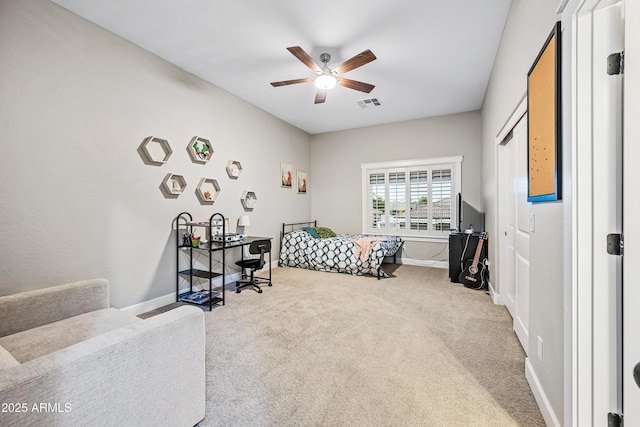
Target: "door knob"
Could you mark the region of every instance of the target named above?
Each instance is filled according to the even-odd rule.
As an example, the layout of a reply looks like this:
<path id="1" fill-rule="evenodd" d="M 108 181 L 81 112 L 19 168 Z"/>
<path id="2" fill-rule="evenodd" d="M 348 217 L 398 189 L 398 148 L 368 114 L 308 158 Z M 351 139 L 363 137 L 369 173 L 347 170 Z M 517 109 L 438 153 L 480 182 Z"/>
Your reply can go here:
<path id="1" fill-rule="evenodd" d="M 638 362 L 635 366 L 633 372 L 634 380 L 638 387 L 640 387 L 640 362 Z"/>

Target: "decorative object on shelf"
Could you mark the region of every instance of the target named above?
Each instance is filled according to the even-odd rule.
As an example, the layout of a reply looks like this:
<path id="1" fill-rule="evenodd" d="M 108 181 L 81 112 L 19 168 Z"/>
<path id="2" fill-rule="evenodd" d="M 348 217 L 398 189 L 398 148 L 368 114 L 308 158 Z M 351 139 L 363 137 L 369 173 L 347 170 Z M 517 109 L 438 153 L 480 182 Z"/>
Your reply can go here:
<path id="1" fill-rule="evenodd" d="M 305 194 L 307 191 L 307 173 L 303 171 L 298 170 L 297 173 L 297 192 L 300 194 Z"/>
<path id="2" fill-rule="evenodd" d="M 213 204 L 216 200 L 220 192 L 220 187 L 216 179 L 208 178 L 202 178 L 199 183 L 196 189 L 196 194 L 202 204 Z"/>
<path id="3" fill-rule="evenodd" d="M 292 165 L 287 163 L 281 163 L 281 186 L 285 188 L 292 188 L 292 179 L 293 181 L 292 172 Z"/>
<path id="4" fill-rule="evenodd" d="M 167 140 L 159 138 L 153 136 L 149 136 L 143 140 L 139 147 L 139 151 L 146 164 L 161 165 L 167 162 L 171 156 L 173 152 Z M 158 147 L 162 151 L 161 155 L 158 151 Z"/>
<path id="5" fill-rule="evenodd" d="M 241 198 L 241 202 L 245 210 L 252 210 L 255 206 L 257 202 L 257 198 L 256 194 L 252 191 L 244 191 Z"/>
<path id="6" fill-rule="evenodd" d="M 229 222 L 229 218 L 224 218 L 224 228 L 222 220 L 218 219 L 214 219 L 211 223 L 211 240 L 214 240 L 214 236 L 218 236 L 229 233 L 230 227 Z"/>
<path id="7" fill-rule="evenodd" d="M 226 233 L 224 236 L 220 235 L 216 235 L 212 237 L 212 241 L 217 242 L 233 242 L 240 241 L 244 239 L 244 235 L 243 234 L 235 233 Z"/>
<path id="8" fill-rule="evenodd" d="M 217 291 L 201 290 L 203 291 L 199 291 L 181 296 L 180 300 L 183 302 L 188 302 L 198 304 L 203 304 L 209 302 L 210 298 L 214 298 L 221 294 Z"/>
<path id="9" fill-rule="evenodd" d="M 194 136 L 191 140 L 187 148 L 189 153 L 191 157 L 194 162 L 203 163 L 208 162 L 211 158 L 213 154 L 213 150 L 211 144 L 209 140 L 198 136 Z"/>
<path id="10" fill-rule="evenodd" d="M 192 237 L 191 238 L 191 246 L 194 248 L 199 248 L 200 244 L 200 237 L 194 237 L 196 236 Z"/>
<path id="11" fill-rule="evenodd" d="M 169 173 L 165 177 L 161 185 L 161 189 L 165 195 L 165 196 L 174 198 L 178 196 L 183 193 L 187 185 L 186 181 L 182 175 L 180 175 Z"/>
<path id="12" fill-rule="evenodd" d="M 240 175 L 242 172 L 242 167 L 240 161 L 231 160 L 227 163 L 226 168 L 226 170 L 229 177 L 229 178 L 233 179 L 237 179 Z"/>
<path id="13" fill-rule="evenodd" d="M 562 60 L 561 51 L 561 23 L 557 21 L 529 72 L 527 82 L 528 94 L 527 98 L 528 106 L 528 202 L 556 201 L 561 199 L 562 178 L 560 155 L 562 150 L 561 87 L 561 75 L 560 68 Z"/>

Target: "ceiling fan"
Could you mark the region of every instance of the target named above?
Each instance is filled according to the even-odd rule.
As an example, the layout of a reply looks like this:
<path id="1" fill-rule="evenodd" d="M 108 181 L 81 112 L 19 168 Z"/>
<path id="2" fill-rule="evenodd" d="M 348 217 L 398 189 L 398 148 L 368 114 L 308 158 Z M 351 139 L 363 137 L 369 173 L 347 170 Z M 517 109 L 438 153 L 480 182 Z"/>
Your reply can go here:
<path id="1" fill-rule="evenodd" d="M 272 87 L 277 87 L 313 81 L 318 89 L 315 99 L 315 104 L 324 103 L 326 99 L 327 90 L 339 85 L 352 89 L 367 93 L 371 92 L 375 86 L 370 84 L 342 77 L 343 74 L 354 69 L 362 66 L 376 59 L 376 57 L 370 50 L 366 50 L 345 61 L 333 69 L 330 69 L 327 64 L 331 59 L 330 53 L 321 53 L 320 60 L 323 64 L 322 68 L 313 60 L 311 56 L 298 46 L 295 46 L 287 48 L 291 53 L 310 69 L 316 73 L 315 77 L 281 81 L 271 83 Z"/>

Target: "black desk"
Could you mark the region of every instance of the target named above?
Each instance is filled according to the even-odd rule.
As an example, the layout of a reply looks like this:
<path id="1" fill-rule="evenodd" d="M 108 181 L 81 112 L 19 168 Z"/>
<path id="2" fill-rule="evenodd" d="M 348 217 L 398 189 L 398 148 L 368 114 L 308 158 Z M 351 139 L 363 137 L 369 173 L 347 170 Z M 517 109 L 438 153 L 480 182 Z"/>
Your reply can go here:
<path id="1" fill-rule="evenodd" d="M 225 305 L 226 272 L 226 254 L 229 249 L 239 248 L 241 253 L 241 259 L 244 259 L 244 247 L 249 245 L 254 241 L 267 239 L 272 241 L 272 237 L 263 237 L 247 236 L 240 240 L 225 242 L 220 242 L 212 241 L 205 243 L 200 243 L 199 247 L 195 248 L 190 245 L 184 244 L 180 244 L 179 233 L 177 233 L 178 251 L 185 248 L 189 253 L 190 264 L 188 270 L 177 270 L 176 291 L 176 301 L 181 301 L 183 295 L 193 293 L 193 277 L 208 279 L 209 283 L 209 291 L 211 294 L 212 288 L 212 280 L 217 277 L 221 277 L 222 283 L 220 294 L 203 303 L 198 303 L 188 302 L 194 304 L 206 306 L 211 310 L 213 306 L 219 304 Z M 206 251 L 208 254 L 208 270 L 197 269 L 193 268 L 193 251 Z M 214 271 L 212 260 L 212 253 L 222 251 L 221 262 L 221 271 Z M 189 290 L 186 292 L 180 292 L 180 276 L 189 277 Z M 268 279 L 264 277 L 257 277 L 271 282 L 271 251 L 269 251 L 269 275 Z M 179 266 L 179 260 L 177 256 L 176 262 Z M 242 278 L 246 277 L 243 270 Z M 197 225 L 190 225 L 194 227 Z"/>

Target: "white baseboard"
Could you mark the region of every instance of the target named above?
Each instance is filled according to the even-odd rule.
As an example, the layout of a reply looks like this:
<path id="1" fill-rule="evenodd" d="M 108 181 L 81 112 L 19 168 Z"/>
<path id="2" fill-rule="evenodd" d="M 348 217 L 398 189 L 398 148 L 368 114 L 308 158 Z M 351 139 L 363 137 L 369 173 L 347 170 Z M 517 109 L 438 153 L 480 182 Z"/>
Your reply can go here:
<path id="1" fill-rule="evenodd" d="M 491 297 L 494 304 L 497 305 L 504 305 L 500 294 L 496 292 L 490 280 L 489 281 L 489 293 Z"/>
<path id="2" fill-rule="evenodd" d="M 548 398 L 541 385 L 531 363 L 529 362 L 529 358 L 525 358 L 525 376 L 529 384 L 547 426 L 552 426 L 561 427 L 562 423 L 558 419 L 552 408 Z"/>
<path id="3" fill-rule="evenodd" d="M 123 308 L 120 310 L 136 315 L 141 314 L 176 302 L 176 292 L 171 293 L 149 300 Z M 225 284 L 233 283 L 240 278 L 240 273 L 234 273 L 226 277 Z M 222 278 L 216 278 L 212 281 L 214 286 L 220 286 L 222 282 Z"/>
<path id="4" fill-rule="evenodd" d="M 416 260 L 408 258 L 397 258 L 396 263 L 398 264 L 402 264 L 418 266 L 427 267 L 448 269 L 449 265 L 448 261 L 423 260 Z"/>

